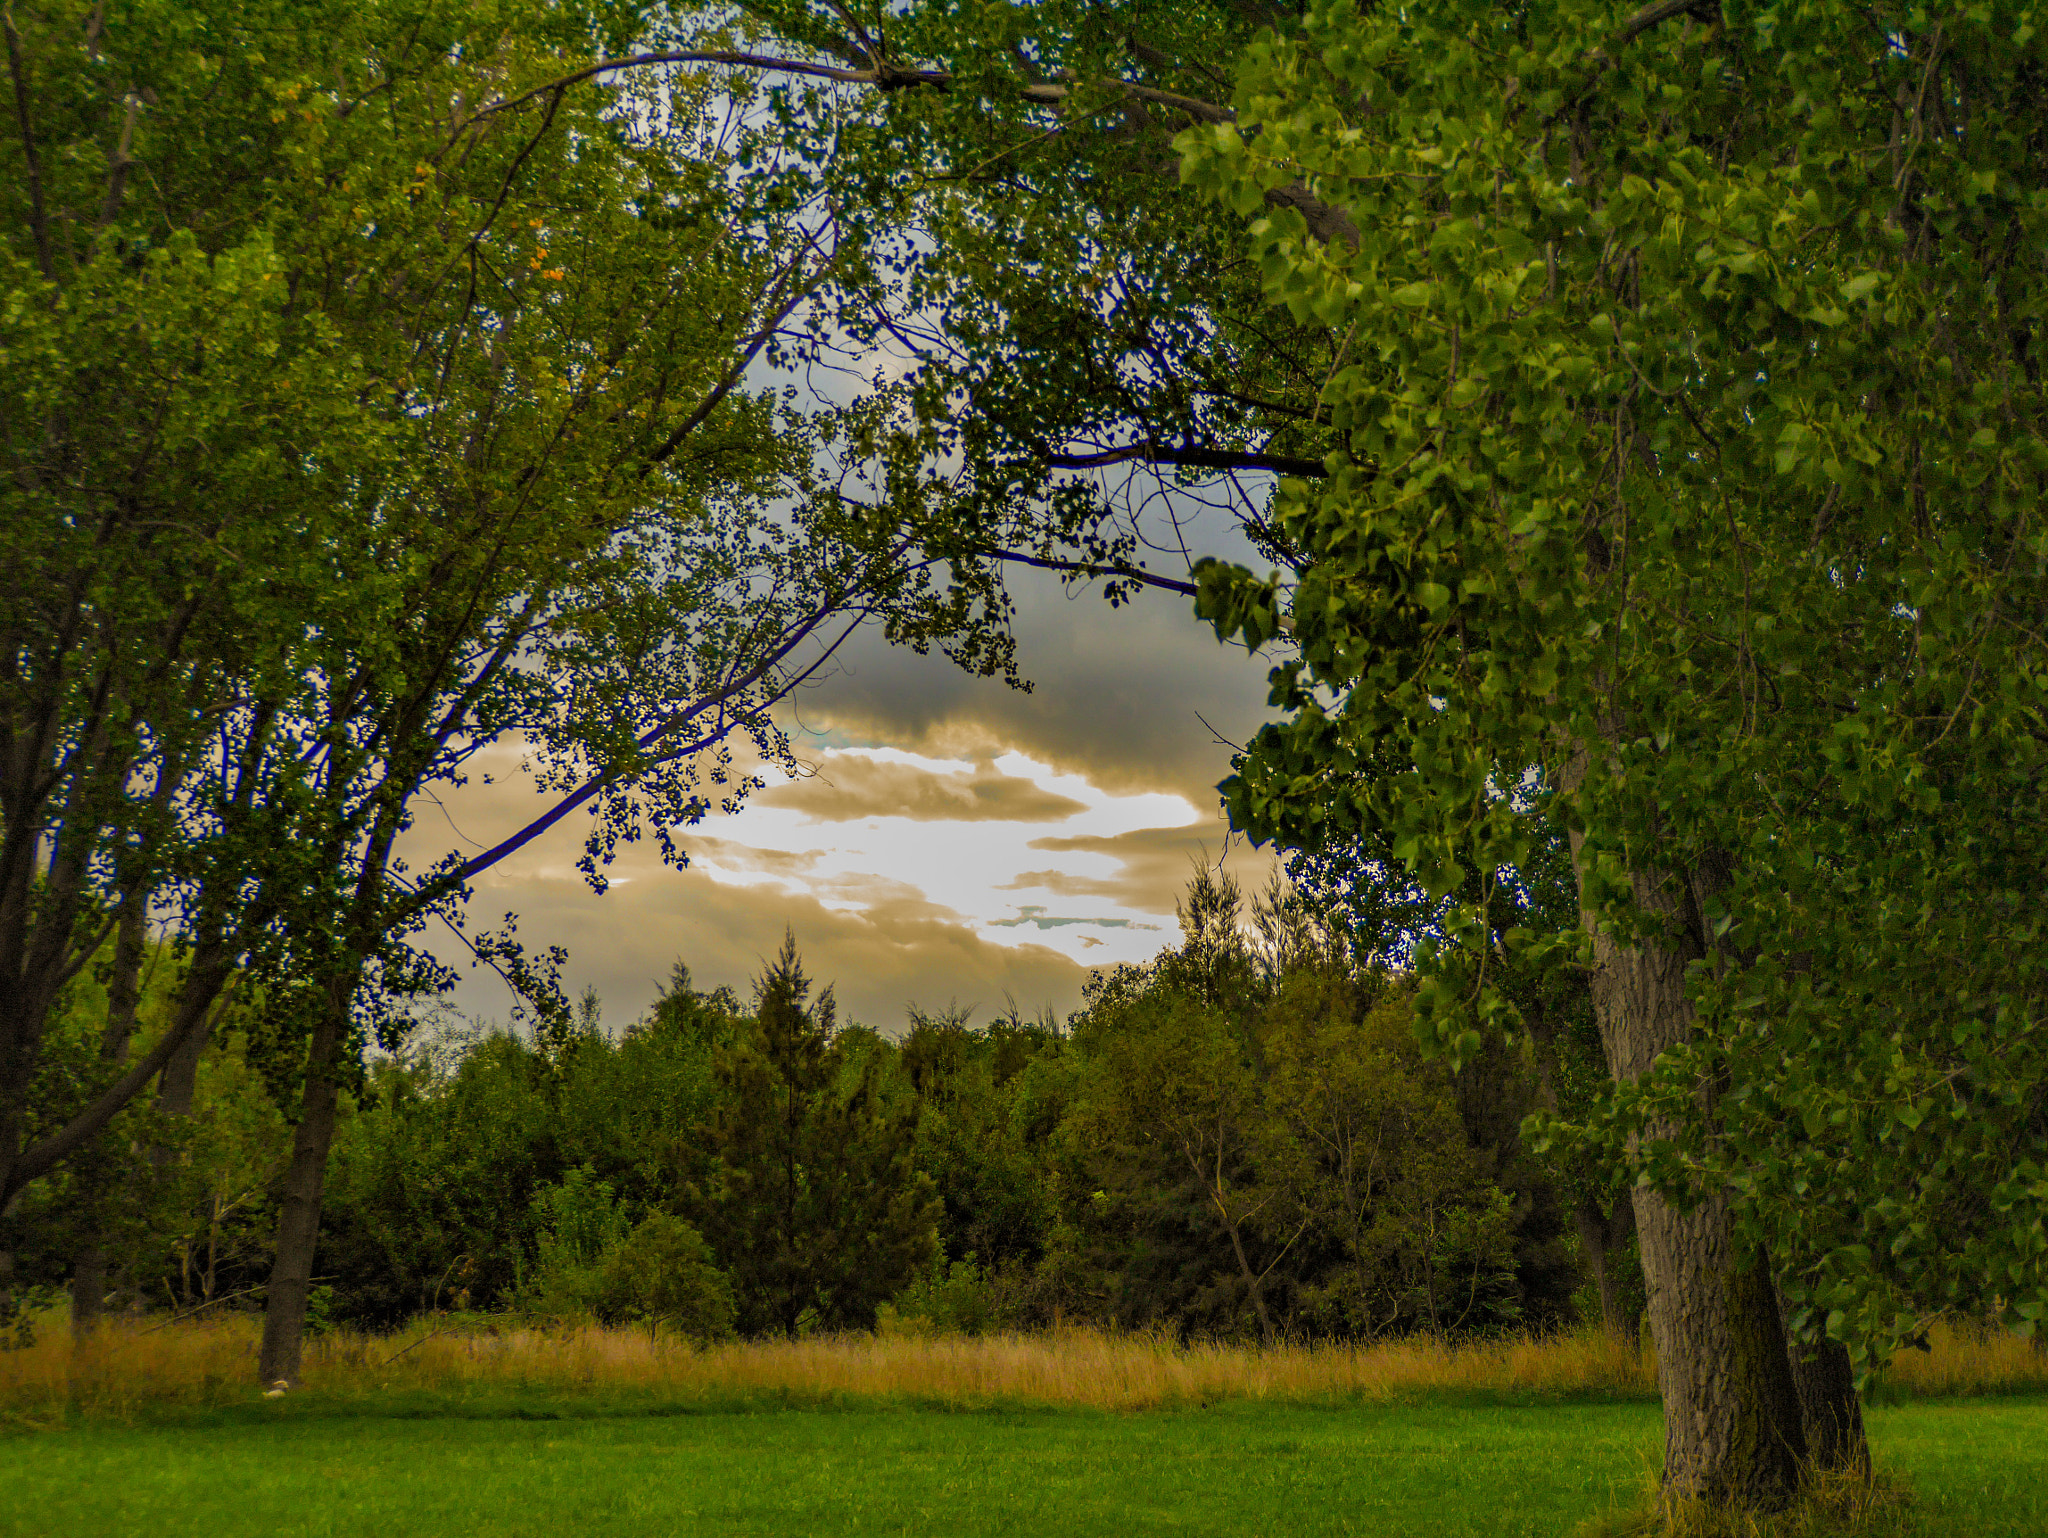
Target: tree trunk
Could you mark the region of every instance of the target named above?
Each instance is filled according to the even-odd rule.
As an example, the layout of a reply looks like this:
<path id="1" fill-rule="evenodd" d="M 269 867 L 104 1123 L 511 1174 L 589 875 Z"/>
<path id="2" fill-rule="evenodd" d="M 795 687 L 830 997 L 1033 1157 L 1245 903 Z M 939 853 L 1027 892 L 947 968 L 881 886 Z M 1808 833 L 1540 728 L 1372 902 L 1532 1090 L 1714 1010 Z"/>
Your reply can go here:
<path id="1" fill-rule="evenodd" d="M 266 1386 L 281 1383 L 297 1388 L 301 1375 L 304 1328 L 312 1278 L 327 1161 L 336 1123 L 339 1057 L 353 985 L 332 984 L 321 1002 L 321 1015 L 309 1042 L 301 1108 L 283 1188 L 274 1262 L 267 1287 L 265 1319 L 258 1375 Z"/>
<path id="2" fill-rule="evenodd" d="M 1580 1199 L 1573 1214 L 1581 1249 L 1594 1276 L 1600 1300 L 1604 1333 L 1633 1345 L 1639 1344 L 1641 1318 L 1637 1310 L 1623 1305 L 1620 1279 L 1616 1273 L 1621 1251 L 1636 1230 L 1632 1199 L 1624 1193 L 1605 1212 L 1591 1199 Z"/>
<path id="3" fill-rule="evenodd" d="M 86 1156 L 79 1170 L 79 1207 L 83 1232 L 74 1255 L 70 1291 L 70 1319 L 73 1346 L 83 1345 L 96 1332 L 102 1316 L 107 1281 L 106 1204 L 121 1175 L 102 1157 Z M 102 1064 L 117 1065 L 126 1060 L 137 1017 L 141 991 L 141 974 L 146 948 L 147 903 L 139 896 L 132 896 L 121 911 L 117 927 L 112 971 L 107 983 L 106 1015 L 99 1054 Z"/>
<path id="4" fill-rule="evenodd" d="M 1798 1398 L 1810 1467 L 1821 1472 L 1851 1472 L 1867 1479 L 1872 1469 L 1853 1365 L 1845 1345 L 1826 1339 L 1807 1347 L 1793 1336 L 1782 1294 L 1777 1302 L 1788 1345 L 1790 1367 Z"/>
<path id="5" fill-rule="evenodd" d="M 1770 1271 L 1761 1256 L 1738 1254 L 1727 1198 L 1717 1191 L 1684 1212 L 1653 1191 L 1638 1187 L 1633 1198 L 1666 1424 L 1663 1488 L 1674 1498 L 1762 1511 L 1782 1508 L 1797 1488 L 1805 1454 L 1804 1431 Z M 1606 1055 L 1616 1081 L 1628 1082 L 1649 1071 L 1661 1053 L 1687 1040 L 1695 1017 L 1685 994 L 1685 967 L 1705 955 L 1703 928 L 1689 883 L 1640 871 L 1633 876 L 1637 908 L 1652 920 L 1663 919 L 1670 931 L 1632 950 L 1621 947 L 1587 915 L 1594 937 L 1593 1001 Z M 1653 1123 L 1644 1130 L 1649 1139 L 1670 1136 L 1675 1130 Z"/>

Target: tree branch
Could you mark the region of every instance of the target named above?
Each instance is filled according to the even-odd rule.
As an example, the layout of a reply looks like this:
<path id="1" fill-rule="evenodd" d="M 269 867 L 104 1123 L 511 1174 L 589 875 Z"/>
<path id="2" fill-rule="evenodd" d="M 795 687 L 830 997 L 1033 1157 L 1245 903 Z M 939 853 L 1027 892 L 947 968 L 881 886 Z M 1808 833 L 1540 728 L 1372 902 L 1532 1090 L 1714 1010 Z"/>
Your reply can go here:
<path id="1" fill-rule="evenodd" d="M 186 982 L 186 999 L 173 1026 L 154 1047 L 64 1126 L 24 1151 L 9 1164 L 0 1187 L 0 1210 L 4 1210 L 18 1192 L 49 1171 L 101 1132 L 141 1089 L 179 1050 L 212 1025 L 212 1006 L 233 975 L 232 964 L 219 958 L 205 968 L 196 963 Z"/>
<path id="2" fill-rule="evenodd" d="M 1062 454 L 1034 444 L 1034 452 L 1052 468 L 1073 470 L 1098 468 L 1121 463 L 1138 462 L 1208 469 L 1257 471 L 1319 479 L 1329 475 L 1322 461 L 1255 452 L 1169 448 L 1146 442 L 1119 449 L 1084 455 Z"/>
<path id="3" fill-rule="evenodd" d="M 0 8 L 0 29 L 4 29 L 17 118 L 21 134 L 31 208 L 31 221 L 41 273 L 45 279 L 54 281 L 54 265 L 51 250 L 40 160 L 35 144 L 26 70 L 11 7 Z"/>
<path id="4" fill-rule="evenodd" d="M 970 552 L 983 558 L 1048 570 L 1094 577 L 1109 577 L 1167 590 L 1192 598 L 1199 592 L 1194 584 L 1157 575 L 1122 563 L 1106 564 L 1041 556 L 983 546 Z"/>

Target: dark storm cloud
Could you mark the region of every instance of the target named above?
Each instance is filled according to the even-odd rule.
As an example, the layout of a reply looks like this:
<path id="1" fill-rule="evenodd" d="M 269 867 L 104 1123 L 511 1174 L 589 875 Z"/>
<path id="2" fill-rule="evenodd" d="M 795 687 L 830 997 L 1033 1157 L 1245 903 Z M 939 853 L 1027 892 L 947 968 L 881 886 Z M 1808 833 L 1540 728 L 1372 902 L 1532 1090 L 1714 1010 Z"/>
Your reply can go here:
<path id="1" fill-rule="evenodd" d="M 920 821 L 1061 822 L 1088 809 L 1082 802 L 1045 790 L 1023 777 L 1005 775 L 984 761 L 969 772 L 938 773 L 921 767 L 851 754 L 834 755 L 815 775 L 755 793 L 754 804 L 790 808 L 804 813 L 814 823 L 864 820 L 879 817 L 902 817 Z"/>
<path id="2" fill-rule="evenodd" d="M 1268 716 L 1265 701 L 1270 660 L 1217 644 L 1212 629 L 1194 619 L 1185 598 L 1154 592 L 1114 611 L 1093 591 L 1064 591 L 1055 578 L 1029 572 L 1014 584 L 1019 662 L 1035 686 L 1029 694 L 1009 689 L 998 680 L 971 677 L 943 657 L 890 648 L 872 633 L 850 645 L 836 674 L 802 696 L 787 718 L 799 733 L 819 733 L 827 743 L 885 744 L 932 757 L 976 759 L 1014 750 L 1117 794 L 1153 789 L 1181 794 L 1205 815 L 1217 806 L 1216 783 L 1230 772 L 1231 743 L 1243 743 Z"/>

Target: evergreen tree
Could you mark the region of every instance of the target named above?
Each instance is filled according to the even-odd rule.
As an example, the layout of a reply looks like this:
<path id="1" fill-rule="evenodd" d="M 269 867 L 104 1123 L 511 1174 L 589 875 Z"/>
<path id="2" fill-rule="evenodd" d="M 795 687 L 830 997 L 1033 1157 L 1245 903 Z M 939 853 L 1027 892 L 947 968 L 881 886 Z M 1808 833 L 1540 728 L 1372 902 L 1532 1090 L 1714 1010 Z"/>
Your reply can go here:
<path id="1" fill-rule="evenodd" d="M 734 1046 L 717 1055 L 720 1107 L 711 1129 L 716 1158 L 704 1227 L 734 1283 L 739 1327 L 746 1333 L 796 1333 L 807 1325 L 829 1329 L 871 1328 L 877 1306 L 898 1291 L 935 1254 L 938 1205 L 928 1179 L 913 1168 L 916 1101 L 885 1098 L 873 1054 L 854 1066 L 835 1035 L 835 1005 L 828 987 L 813 1005 L 792 934 L 758 981 L 755 1018 Z"/>

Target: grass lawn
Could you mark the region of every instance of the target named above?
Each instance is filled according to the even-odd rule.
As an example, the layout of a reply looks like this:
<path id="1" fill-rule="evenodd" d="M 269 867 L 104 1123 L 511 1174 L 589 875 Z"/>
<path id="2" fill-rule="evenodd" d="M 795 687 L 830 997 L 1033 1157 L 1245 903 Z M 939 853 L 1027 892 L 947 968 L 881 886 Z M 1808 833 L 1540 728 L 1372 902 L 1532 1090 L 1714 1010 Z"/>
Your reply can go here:
<path id="1" fill-rule="evenodd" d="M 646 1403 L 553 1401 L 398 1398 L 323 1401 L 311 1394 L 296 1400 L 187 1413 L 136 1426 L 91 1425 L 8 1436 L 0 1450 L 0 1533 L 83 1538 L 199 1533 L 215 1538 L 375 1535 L 379 1538 L 593 1538 L 668 1535 L 1149 1535 L 1552 1535 L 1639 1494 L 1662 1436 L 1655 1406 L 1636 1403 L 1497 1408 L 1422 1407 L 1321 1408 L 1236 1402 L 1205 1409 L 1125 1413 L 1073 1410 L 774 1409 L 660 1414 Z M 1869 1412 L 1878 1461 L 1917 1492 L 1913 1531 L 1990 1538 L 2048 1533 L 2048 1399 L 1913 1403 Z"/>

